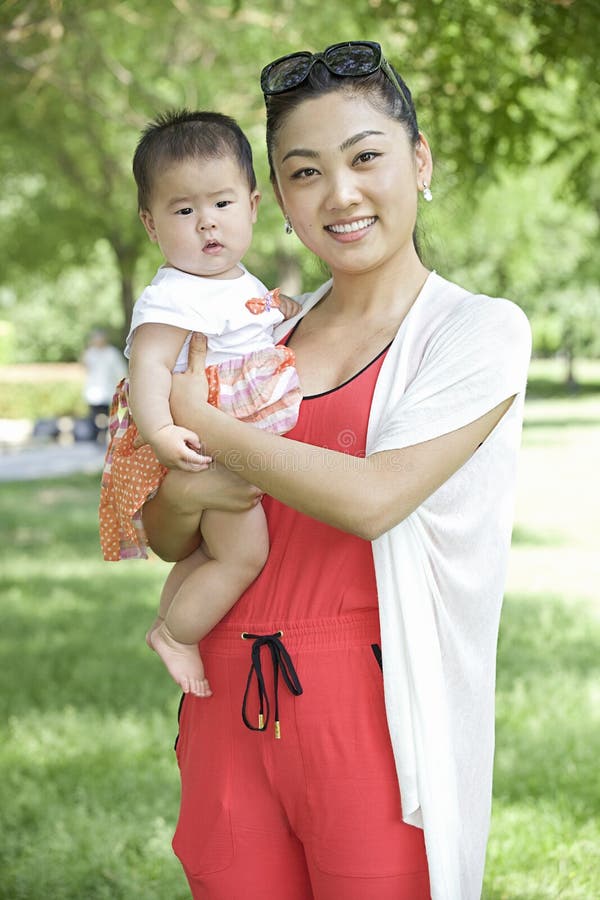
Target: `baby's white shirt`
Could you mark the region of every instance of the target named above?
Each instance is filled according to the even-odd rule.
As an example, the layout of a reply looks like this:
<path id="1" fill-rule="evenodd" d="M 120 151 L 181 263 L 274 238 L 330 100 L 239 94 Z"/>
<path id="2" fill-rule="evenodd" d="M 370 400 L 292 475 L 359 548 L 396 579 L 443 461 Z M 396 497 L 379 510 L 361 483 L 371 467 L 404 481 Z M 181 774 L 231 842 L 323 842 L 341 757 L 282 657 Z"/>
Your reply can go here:
<path id="1" fill-rule="evenodd" d="M 251 313 L 244 304 L 251 298 L 262 298 L 269 292 L 265 285 L 243 267 L 241 277 L 233 279 L 219 279 L 196 276 L 170 267 L 161 267 L 150 284 L 145 289 L 134 306 L 130 330 L 126 341 L 125 356 L 129 359 L 136 329 L 141 325 L 149 323 L 170 325 L 189 331 L 172 370 L 179 373 L 187 368 L 188 349 L 192 332 L 201 332 L 207 337 L 208 349 L 206 362 L 207 366 L 247 355 L 252 352 L 273 347 L 273 329 L 284 320 L 279 308 L 272 307 L 259 314 Z"/>

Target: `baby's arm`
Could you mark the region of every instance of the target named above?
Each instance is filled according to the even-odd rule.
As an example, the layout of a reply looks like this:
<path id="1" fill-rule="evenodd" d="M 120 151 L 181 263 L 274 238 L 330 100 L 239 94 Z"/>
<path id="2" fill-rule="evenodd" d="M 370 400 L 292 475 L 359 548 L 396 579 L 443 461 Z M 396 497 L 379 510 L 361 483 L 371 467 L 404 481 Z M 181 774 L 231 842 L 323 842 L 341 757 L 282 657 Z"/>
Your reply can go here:
<path id="1" fill-rule="evenodd" d="M 131 351 L 129 380 L 130 402 L 133 417 L 139 432 L 146 442 L 150 444 L 160 462 L 170 468 L 178 468 L 187 471 L 197 471 L 206 468 L 211 459 L 201 455 L 201 448 L 198 436 L 188 429 L 174 425 L 169 406 L 169 396 L 171 388 L 172 369 L 188 332 L 183 329 L 162 324 L 146 323 L 136 329 Z"/>

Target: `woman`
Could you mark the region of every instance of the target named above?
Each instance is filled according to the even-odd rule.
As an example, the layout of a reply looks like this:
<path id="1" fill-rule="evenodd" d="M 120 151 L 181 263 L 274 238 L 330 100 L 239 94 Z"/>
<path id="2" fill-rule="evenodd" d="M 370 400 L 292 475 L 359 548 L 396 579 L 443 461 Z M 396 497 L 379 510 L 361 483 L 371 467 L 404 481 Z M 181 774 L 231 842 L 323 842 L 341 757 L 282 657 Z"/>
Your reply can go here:
<path id="1" fill-rule="evenodd" d="M 160 517 L 169 513 L 169 478 L 143 514 L 150 541 L 162 557 L 174 559 L 189 553 L 199 507 L 252 505 L 263 495 L 271 542 L 270 558 L 259 577 L 201 646 L 215 695 L 209 700 L 185 697 L 177 749 L 182 779 L 182 806 L 174 843 L 195 897 L 219 900 L 280 896 L 288 900 L 473 900 L 480 896 L 491 799 L 495 649 L 510 534 L 530 335 L 525 315 L 509 301 L 471 294 L 423 267 L 413 240 L 419 192 L 430 196 L 432 161 L 428 143 L 419 131 L 409 90 L 372 43 L 350 41 L 317 54 L 295 53 L 266 66 L 261 81 L 267 108 L 267 138 L 273 186 L 289 228 L 330 267 L 332 279 L 302 300 L 303 312 L 284 325 L 281 336 L 295 352 L 304 398 L 297 426 L 284 437 L 259 432 L 202 403 L 202 361 L 175 381 L 171 401 L 175 420 L 196 431 L 223 468 L 193 478 L 177 531 L 161 534 Z"/>

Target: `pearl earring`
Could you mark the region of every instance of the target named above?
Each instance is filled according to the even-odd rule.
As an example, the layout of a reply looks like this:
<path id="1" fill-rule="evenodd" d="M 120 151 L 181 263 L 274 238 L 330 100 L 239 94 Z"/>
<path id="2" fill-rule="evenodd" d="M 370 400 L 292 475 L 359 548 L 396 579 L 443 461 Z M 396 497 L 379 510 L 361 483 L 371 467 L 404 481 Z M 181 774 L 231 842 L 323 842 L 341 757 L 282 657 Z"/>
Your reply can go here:
<path id="1" fill-rule="evenodd" d="M 423 182 L 423 197 L 426 202 L 431 202 L 433 198 L 433 195 L 426 182 Z"/>
<path id="2" fill-rule="evenodd" d="M 288 217 L 286 215 L 285 220 L 285 233 L 288 235 L 292 234 L 293 230 L 293 227 Z"/>

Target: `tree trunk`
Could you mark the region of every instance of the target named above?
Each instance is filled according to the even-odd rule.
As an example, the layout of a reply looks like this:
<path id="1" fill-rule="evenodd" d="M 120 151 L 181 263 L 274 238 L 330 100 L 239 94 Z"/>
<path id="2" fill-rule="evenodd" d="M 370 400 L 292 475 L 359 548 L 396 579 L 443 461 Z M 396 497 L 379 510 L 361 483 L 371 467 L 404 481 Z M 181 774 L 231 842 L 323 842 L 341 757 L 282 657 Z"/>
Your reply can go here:
<path id="1" fill-rule="evenodd" d="M 134 302 L 133 283 L 133 275 L 134 265 L 129 268 L 120 268 L 121 280 L 121 303 L 124 315 L 124 322 L 122 336 L 122 343 L 124 347 L 129 330 Z"/>
<path id="2" fill-rule="evenodd" d="M 571 348 L 566 348 L 565 355 L 567 369 L 566 376 L 566 386 L 569 393 L 577 393 L 579 386 L 575 375 L 574 364 L 574 354 Z"/>
<path id="3" fill-rule="evenodd" d="M 120 300 L 123 313 L 122 342 L 124 346 L 129 330 L 134 302 L 134 288 L 133 283 L 137 257 L 137 248 L 121 244 L 117 241 L 111 240 L 111 246 L 115 255 L 120 278 Z"/>
<path id="4" fill-rule="evenodd" d="M 567 320 L 563 336 L 563 350 L 565 355 L 566 367 L 566 380 L 565 382 L 568 392 L 575 393 L 578 389 L 578 385 L 576 380 L 574 368 L 575 354 L 575 329 L 571 320 Z"/>

